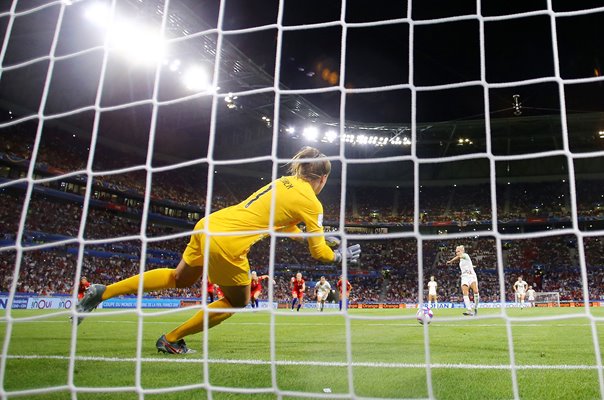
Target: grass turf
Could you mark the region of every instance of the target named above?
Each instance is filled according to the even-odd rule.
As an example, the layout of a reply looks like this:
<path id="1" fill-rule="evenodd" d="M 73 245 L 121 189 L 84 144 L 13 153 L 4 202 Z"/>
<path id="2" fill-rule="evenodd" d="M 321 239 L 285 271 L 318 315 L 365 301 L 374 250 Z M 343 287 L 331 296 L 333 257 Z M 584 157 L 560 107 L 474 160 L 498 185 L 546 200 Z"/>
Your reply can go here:
<path id="1" fill-rule="evenodd" d="M 433 322 L 426 330 L 414 320 L 414 310 L 350 310 L 350 320 L 334 312 L 312 315 L 282 311 L 274 316 L 274 365 L 271 361 L 271 316 L 266 312 L 240 313 L 208 332 L 208 363 L 203 363 L 203 333 L 187 338 L 187 343 L 198 353 L 181 356 L 158 354 L 154 345 L 157 338 L 189 317 L 194 311 L 186 308 L 170 315 L 146 309 L 144 323 L 135 315 L 96 311 L 78 328 L 74 363 L 70 365 L 72 326 L 66 314 L 18 310 L 12 312 L 14 320 L 3 378 L 3 387 L 10 399 L 11 393 L 33 399 L 70 399 L 74 389 L 78 399 L 140 399 L 137 389 L 144 392 L 144 399 L 182 399 L 206 397 L 209 386 L 213 399 L 276 399 L 278 393 L 292 400 L 300 392 L 322 395 L 328 393 L 361 397 L 459 399 L 509 399 L 515 397 L 509 349 L 508 328 L 512 334 L 518 396 L 523 399 L 593 399 L 601 397 L 591 324 L 581 308 L 542 309 L 508 310 L 511 319 L 509 327 L 498 310 L 481 310 L 480 318 L 461 317 L 460 310 L 436 310 Z M 137 363 L 137 338 L 141 331 L 141 363 Z M 0 338 L 5 341 L 7 322 L 0 323 Z M 603 343 L 602 325 L 599 321 L 596 330 L 599 343 Z M 426 368 L 425 342 L 429 344 L 430 368 Z M 600 318 L 604 311 L 594 307 L 591 311 Z M 555 320 L 538 319 L 552 316 L 563 317 Z"/>

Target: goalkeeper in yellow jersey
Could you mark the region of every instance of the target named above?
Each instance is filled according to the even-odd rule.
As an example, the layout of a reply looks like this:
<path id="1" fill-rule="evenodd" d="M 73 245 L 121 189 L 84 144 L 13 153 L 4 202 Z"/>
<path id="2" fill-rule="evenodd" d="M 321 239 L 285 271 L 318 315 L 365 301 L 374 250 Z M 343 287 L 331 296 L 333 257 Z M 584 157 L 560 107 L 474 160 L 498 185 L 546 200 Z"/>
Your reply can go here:
<path id="1" fill-rule="evenodd" d="M 247 256 L 251 246 L 268 235 L 271 228 L 278 232 L 291 234 L 293 239 L 304 240 L 297 225 L 304 222 L 307 233 L 316 235 L 306 237 L 312 257 L 323 262 L 341 262 L 343 257 L 353 262 L 359 258 L 361 250 L 358 244 L 345 248 L 331 249 L 323 235 L 323 207 L 317 197 L 325 185 L 331 170 L 331 163 L 316 148 L 304 147 L 291 160 L 289 168 L 290 176 L 284 176 L 259 189 L 239 204 L 220 210 L 199 221 L 176 269 L 163 268 L 148 271 L 107 286 L 98 284 L 92 285 L 76 307 L 78 313 L 90 312 L 103 301 L 117 296 L 136 293 L 142 275 L 144 291 L 172 288 L 182 288 L 192 286 L 202 277 L 205 252 L 208 251 L 207 278 L 220 287 L 224 294 L 223 298 L 208 305 L 208 327 L 213 327 L 231 316 L 232 312 L 211 310 L 246 307 L 250 300 L 250 268 Z M 177 354 L 193 352 L 185 344 L 183 337 L 203 331 L 205 310 L 201 310 L 174 330 L 160 337 L 156 344 L 158 351 Z M 274 215 L 271 222 L 271 208 L 274 196 Z M 338 240 L 327 238 L 331 245 Z M 78 323 L 84 318 L 79 314 Z"/>

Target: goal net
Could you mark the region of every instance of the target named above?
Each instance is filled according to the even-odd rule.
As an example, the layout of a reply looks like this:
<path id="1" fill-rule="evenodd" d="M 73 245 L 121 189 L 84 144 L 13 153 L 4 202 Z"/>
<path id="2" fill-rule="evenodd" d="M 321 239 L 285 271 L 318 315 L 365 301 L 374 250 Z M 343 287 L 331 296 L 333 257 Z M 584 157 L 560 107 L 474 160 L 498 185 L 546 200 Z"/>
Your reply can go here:
<path id="1" fill-rule="evenodd" d="M 474 398 L 604 398 L 601 336 L 604 263 L 604 128 L 601 30 L 604 8 L 602 1 L 468 2 L 377 1 L 209 0 L 14 0 L 0 3 L 0 245 L 0 398 L 244 398 L 456 398 L 461 391 Z M 331 175 L 318 197 L 324 208 L 317 224 L 347 245 L 361 244 L 360 263 L 319 263 L 289 234 L 271 225 L 247 255 L 253 270 L 263 277 L 258 308 L 227 309 L 234 316 L 210 330 L 210 313 L 204 313 L 202 333 L 186 337 L 187 345 L 198 352 L 179 356 L 157 354 L 156 340 L 222 296 L 204 276 L 191 286 L 144 292 L 142 280 L 135 294 L 106 300 L 78 326 L 75 306 L 88 281 L 107 285 L 144 272 L 177 266 L 198 220 L 236 203 L 285 174 L 293 155 L 306 144 L 318 148 L 332 164 Z M 478 316 L 466 318 L 455 249 L 463 244 L 477 272 L 480 293 L 470 293 L 478 306 Z M 510 289 L 520 276 L 537 291 L 535 304 L 570 304 L 574 307 L 517 309 Z M 417 324 L 415 310 L 427 300 L 427 283 L 435 276 L 438 304 L 430 324 Z M 299 272 L 306 280 L 306 302 L 297 313 L 290 281 Z M 323 277 L 332 285 L 324 310 L 315 302 L 314 285 Z M 573 349 L 559 339 L 576 337 Z"/>
<path id="2" fill-rule="evenodd" d="M 557 292 L 536 292 L 534 296 L 534 305 L 540 306 L 538 305 L 548 306 L 552 307 L 553 306 L 560 307 L 560 294 Z M 531 300 L 528 301 L 531 302 Z"/>

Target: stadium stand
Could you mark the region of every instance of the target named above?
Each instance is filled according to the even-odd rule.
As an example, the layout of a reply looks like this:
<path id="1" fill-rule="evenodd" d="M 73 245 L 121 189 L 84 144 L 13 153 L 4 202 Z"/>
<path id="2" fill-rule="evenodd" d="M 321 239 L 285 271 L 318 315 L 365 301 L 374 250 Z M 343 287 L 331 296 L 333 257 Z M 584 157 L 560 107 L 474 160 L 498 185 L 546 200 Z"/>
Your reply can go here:
<path id="1" fill-rule="evenodd" d="M 513 299 L 511 284 L 519 273 L 540 291 L 558 291 L 562 300 L 582 299 L 582 291 L 576 242 L 572 237 L 560 236 L 555 238 L 509 241 L 504 244 L 503 255 L 507 300 Z M 364 240 L 362 261 L 357 265 L 350 265 L 348 273 L 353 288 L 351 302 L 375 302 L 396 303 L 418 301 L 416 243 L 412 240 Z M 146 171 L 135 171 L 130 173 L 95 177 L 84 233 L 85 239 L 105 239 L 117 236 L 133 236 L 141 233 L 142 200 L 146 189 Z M 162 173 L 154 173 L 151 191 L 152 201 L 146 235 L 154 237 L 188 231 L 205 211 L 207 168 L 196 167 Z M 34 188 L 26 216 L 24 245 L 53 242 L 78 237 L 86 179 L 83 175 L 69 178 L 57 178 Z M 531 229 L 531 224 L 555 226 L 571 220 L 568 185 L 551 182 L 497 184 L 499 210 L 496 211 L 502 225 L 519 230 Z M 469 184 L 465 185 L 422 187 L 420 195 L 420 222 L 424 226 L 440 229 L 470 229 L 478 224 L 491 222 L 490 189 L 485 184 Z M 376 226 L 403 229 L 413 223 L 413 193 L 406 189 L 353 187 L 348 191 L 345 214 L 347 226 L 371 229 Z M 18 291 L 42 294 L 70 294 L 74 287 L 73 279 L 78 248 L 76 244 L 26 252 L 19 275 Z M 83 274 L 92 282 L 111 282 L 138 272 L 141 246 L 139 240 L 86 245 Z M 334 283 L 342 272 L 334 265 L 316 265 L 299 243 L 280 238 L 277 248 L 275 299 L 285 302 L 289 296 L 289 277 L 300 271 L 312 283 L 323 274 Z M 48 177 L 81 170 L 87 161 L 77 157 L 85 143 L 75 140 L 64 143 L 59 132 L 50 132 L 44 141 L 36 161 L 36 174 Z M 459 302 L 458 270 L 444 267 L 444 261 L 454 253 L 454 242 L 424 241 L 424 279 L 435 274 L 439 283 L 439 296 Z M 495 243 L 494 239 L 476 239 L 465 245 L 478 267 L 482 301 L 499 301 Z M 23 176 L 29 164 L 33 138 L 24 141 L 25 132 L 2 132 L 4 140 L 0 149 L 0 180 L 15 180 Z M 2 238 L 4 244 L 14 242 L 23 206 L 24 192 L 16 184 L 0 191 L 0 215 L 5 227 Z M 247 177 L 229 175 L 216 178 L 211 209 L 219 209 L 242 199 L 256 187 L 256 181 Z M 599 223 L 604 217 L 601 188 L 603 182 L 577 180 L 578 217 L 590 223 Z M 146 269 L 176 265 L 188 238 L 148 242 Z M 604 274 L 602 241 L 598 237 L 585 239 L 589 293 L 590 298 L 601 298 L 600 286 Z M 338 190 L 326 190 L 323 200 L 327 221 L 337 226 L 340 216 Z M 103 157 L 103 151 L 96 151 L 95 172 L 133 162 L 126 154 Z M 268 273 L 269 241 L 253 248 L 250 259 L 258 273 Z M 8 291 L 13 277 L 14 255 L 2 258 L 3 279 L 0 291 Z M 160 295 L 187 298 L 200 296 L 199 285 L 194 288 L 175 290 Z"/>

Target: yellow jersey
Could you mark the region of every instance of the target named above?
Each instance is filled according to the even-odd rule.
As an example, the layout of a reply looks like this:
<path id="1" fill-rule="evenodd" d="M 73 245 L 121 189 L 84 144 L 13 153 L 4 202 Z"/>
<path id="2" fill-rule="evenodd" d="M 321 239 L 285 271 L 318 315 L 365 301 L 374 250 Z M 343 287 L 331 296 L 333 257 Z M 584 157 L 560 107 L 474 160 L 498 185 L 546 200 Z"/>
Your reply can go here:
<path id="1" fill-rule="evenodd" d="M 246 255 L 253 244 L 270 234 L 266 231 L 271 228 L 277 231 L 291 233 L 294 238 L 301 230 L 296 226 L 300 223 L 306 224 L 306 233 L 323 233 L 323 207 L 309 182 L 293 176 L 284 176 L 262 187 L 239 204 L 214 212 L 207 217 L 210 237 L 210 276 L 214 275 L 211 271 L 216 268 L 227 269 L 231 266 L 250 271 Z M 205 235 L 194 233 L 183 257 L 190 266 L 203 266 Z M 334 252 L 326 243 L 323 235 L 307 237 L 311 255 L 316 259 L 323 262 L 334 261 Z M 205 219 L 201 219 L 195 226 L 195 230 L 203 230 L 205 226 Z M 273 196 L 275 197 L 274 218 L 271 225 L 270 215 Z M 242 278 L 235 278 L 238 282 L 242 283 Z"/>

